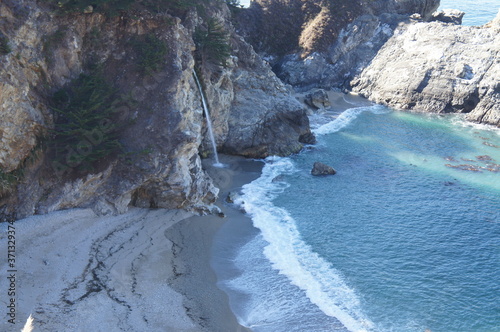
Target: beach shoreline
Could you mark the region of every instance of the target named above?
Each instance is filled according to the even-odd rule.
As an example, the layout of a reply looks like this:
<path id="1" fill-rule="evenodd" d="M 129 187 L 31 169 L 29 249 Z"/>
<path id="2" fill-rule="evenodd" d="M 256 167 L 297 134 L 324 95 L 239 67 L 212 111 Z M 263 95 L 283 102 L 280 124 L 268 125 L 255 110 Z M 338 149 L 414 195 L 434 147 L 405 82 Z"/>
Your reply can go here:
<path id="1" fill-rule="evenodd" d="M 220 190 L 219 197 L 216 204 L 221 210 L 222 217 L 217 215 L 193 216 L 176 224 L 168 230 L 167 235 L 172 241 L 177 241 L 183 249 L 177 253 L 174 265 L 178 267 L 183 275 L 172 281 L 171 287 L 185 295 L 185 304 L 189 309 L 188 311 L 196 313 L 190 316 L 207 331 L 236 332 L 251 331 L 250 329 L 241 325 L 230 307 L 228 295 L 217 286 L 218 279 L 212 265 L 213 255 L 213 242 L 218 231 L 229 221 L 234 222 L 252 224 L 251 219 L 236 207 L 226 201 L 229 195 L 237 194 L 243 185 L 250 182 L 259 177 L 263 166 L 262 162 L 235 156 L 219 155 L 223 168 L 212 166 L 211 160 L 204 160 L 204 167 Z"/>
<path id="2" fill-rule="evenodd" d="M 5 259 L 1 264 L 1 276 L 5 279 L 7 271 L 15 270 L 15 296 L 16 305 L 13 324 L 6 313 L 0 324 L 0 331 L 19 331 L 31 314 L 35 331 L 166 331 L 250 331 L 239 324 L 229 305 L 228 296 L 216 286 L 217 279 L 210 265 L 213 236 L 227 219 L 212 215 L 198 217 L 187 211 L 131 208 L 129 212 L 116 216 L 97 216 L 91 209 L 75 209 L 53 212 L 49 214 L 34 216 L 14 222 L 16 238 L 16 259 L 14 268 L 9 268 Z M 207 166 L 207 170 L 221 189 L 219 206 L 237 181 L 248 181 L 259 176 L 257 162 L 236 157 L 223 157 L 222 161 L 228 166 L 218 169 Z M 2 282 L 0 304 L 6 307 L 10 301 L 8 284 Z M 1 223 L 2 250 L 7 253 L 7 223 Z M 251 167 L 256 171 L 246 174 L 240 163 L 256 163 Z M 238 212 L 242 218 L 246 218 L 243 213 Z"/>

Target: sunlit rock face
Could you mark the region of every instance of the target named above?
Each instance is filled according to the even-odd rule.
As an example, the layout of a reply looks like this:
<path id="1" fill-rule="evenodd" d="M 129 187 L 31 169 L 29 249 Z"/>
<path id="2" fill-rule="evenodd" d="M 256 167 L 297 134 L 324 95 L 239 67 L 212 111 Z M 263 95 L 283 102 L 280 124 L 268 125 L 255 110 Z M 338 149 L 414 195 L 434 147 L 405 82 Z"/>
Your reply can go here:
<path id="1" fill-rule="evenodd" d="M 353 90 L 362 94 L 374 101 L 398 108 L 437 113 L 450 112 L 469 113 L 468 118 L 473 121 L 500 126 L 500 90 L 498 86 L 500 43 L 498 18 L 489 24 L 482 27 L 469 27 L 437 22 L 427 23 L 404 24 L 399 27 L 373 60 L 351 83 Z"/>

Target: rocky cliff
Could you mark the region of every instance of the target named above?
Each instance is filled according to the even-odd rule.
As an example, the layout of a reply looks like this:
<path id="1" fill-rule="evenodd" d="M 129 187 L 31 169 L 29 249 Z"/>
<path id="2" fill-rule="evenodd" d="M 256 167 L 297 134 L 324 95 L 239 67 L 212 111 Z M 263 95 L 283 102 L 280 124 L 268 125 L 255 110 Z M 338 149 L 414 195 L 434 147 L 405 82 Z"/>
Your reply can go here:
<path id="1" fill-rule="evenodd" d="M 394 31 L 394 35 L 387 41 L 371 62 L 351 83 L 353 90 L 362 94 L 372 100 L 400 109 L 411 109 L 419 111 L 440 113 L 449 112 L 468 113 L 468 119 L 476 122 L 492 124 L 500 127 L 500 87 L 498 79 L 500 72 L 500 11 L 497 18 L 484 27 L 470 27 L 438 22 L 424 23 L 403 23 Z"/>
<path id="2" fill-rule="evenodd" d="M 255 48 L 259 53 L 274 56 L 281 56 L 296 52 L 302 58 L 314 52 L 326 52 L 338 38 L 340 31 L 356 18 L 362 15 L 372 15 L 376 16 L 386 13 L 409 15 L 416 13 L 420 14 L 426 19 L 439 7 L 439 0 L 331 0 L 327 1 L 317 0 L 304 1 L 300 0 L 254 0 L 248 9 L 243 11 L 237 16 L 238 30 Z"/>
<path id="3" fill-rule="evenodd" d="M 322 9 L 299 5 L 294 1 L 277 1 L 294 16 L 302 17 L 303 22 L 287 29 L 283 28 L 276 33 L 260 38 L 263 32 L 256 28 L 243 26 L 242 33 L 250 35 L 249 40 L 257 40 L 253 45 L 264 54 L 270 55 L 274 70 L 281 79 L 299 91 L 305 91 L 314 88 L 337 88 L 353 90 L 374 101 L 400 109 L 409 109 L 428 112 L 459 112 L 468 113 L 468 120 L 500 126 L 499 90 L 495 79 L 498 75 L 498 62 L 499 46 L 498 31 L 499 17 L 483 27 L 467 27 L 459 25 L 464 13 L 459 11 L 435 12 L 440 1 L 361 1 L 347 2 L 338 0 L 329 2 L 331 11 L 326 15 L 324 2 L 311 2 Z M 268 16 L 274 18 L 273 25 L 284 27 L 293 23 L 282 13 L 278 13 L 275 2 L 257 0 L 242 17 L 242 22 L 246 23 L 248 18 L 265 20 Z M 271 48 L 273 38 L 280 38 L 279 31 L 288 30 L 295 34 L 292 45 L 285 54 L 279 54 Z M 314 43 L 303 43 L 304 37 L 312 34 Z M 332 8 L 340 9 L 343 14 L 332 12 Z"/>
<path id="4" fill-rule="evenodd" d="M 303 146 L 299 141 L 309 142 L 313 141 L 305 111 L 271 70 L 235 32 L 229 21 L 230 12 L 224 3 L 215 2 L 202 8 L 190 2 L 173 2 L 173 7 L 151 9 L 145 6 L 151 2 L 135 2 L 145 5 L 114 13 L 98 11 L 119 2 L 62 11 L 51 5 L 50 1 L 9 0 L 0 2 L 2 50 L 0 54 L 0 203 L 2 216 L 16 218 L 73 207 L 91 207 L 100 214 L 125 212 L 129 205 L 143 207 L 182 208 L 207 212 L 219 192 L 201 166 L 200 155 L 209 150 L 200 95 L 193 78 L 193 71 L 196 66 L 204 88 L 214 123 L 216 140 L 219 150 L 254 157 L 297 152 Z M 210 38 L 210 23 L 230 49 L 223 63 L 214 60 L 197 38 Z"/>

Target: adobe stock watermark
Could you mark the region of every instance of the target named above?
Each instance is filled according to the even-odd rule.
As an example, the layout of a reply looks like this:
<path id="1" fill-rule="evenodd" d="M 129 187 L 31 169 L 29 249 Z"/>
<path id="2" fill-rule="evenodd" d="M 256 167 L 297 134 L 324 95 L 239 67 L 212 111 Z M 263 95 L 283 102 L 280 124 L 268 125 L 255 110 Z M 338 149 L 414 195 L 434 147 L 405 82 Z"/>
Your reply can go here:
<path id="1" fill-rule="evenodd" d="M 52 161 L 51 165 L 57 177 L 61 178 L 66 173 L 77 167 L 104 142 L 105 136 L 115 129 L 115 124 L 133 120 L 138 115 L 133 113 L 138 104 L 145 100 L 149 92 L 159 87 L 160 83 L 166 79 L 168 73 L 161 71 L 147 76 L 142 79 L 141 84 L 136 86 L 128 93 L 121 93 L 110 106 L 115 109 L 113 113 L 118 114 L 118 119 L 103 119 L 99 122 L 97 127 L 87 131 L 79 142 L 74 146 L 67 145 L 63 151 L 67 152 L 64 159 Z"/>

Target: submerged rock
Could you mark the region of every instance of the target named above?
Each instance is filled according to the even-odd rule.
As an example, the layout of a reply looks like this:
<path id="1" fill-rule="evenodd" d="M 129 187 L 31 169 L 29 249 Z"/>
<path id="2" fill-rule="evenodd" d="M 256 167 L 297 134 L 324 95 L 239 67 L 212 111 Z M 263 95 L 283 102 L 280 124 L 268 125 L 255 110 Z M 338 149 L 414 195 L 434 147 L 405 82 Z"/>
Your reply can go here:
<path id="1" fill-rule="evenodd" d="M 330 166 L 320 162 L 315 162 L 311 171 L 311 173 L 313 176 L 332 175 L 336 174 L 336 171 Z"/>

